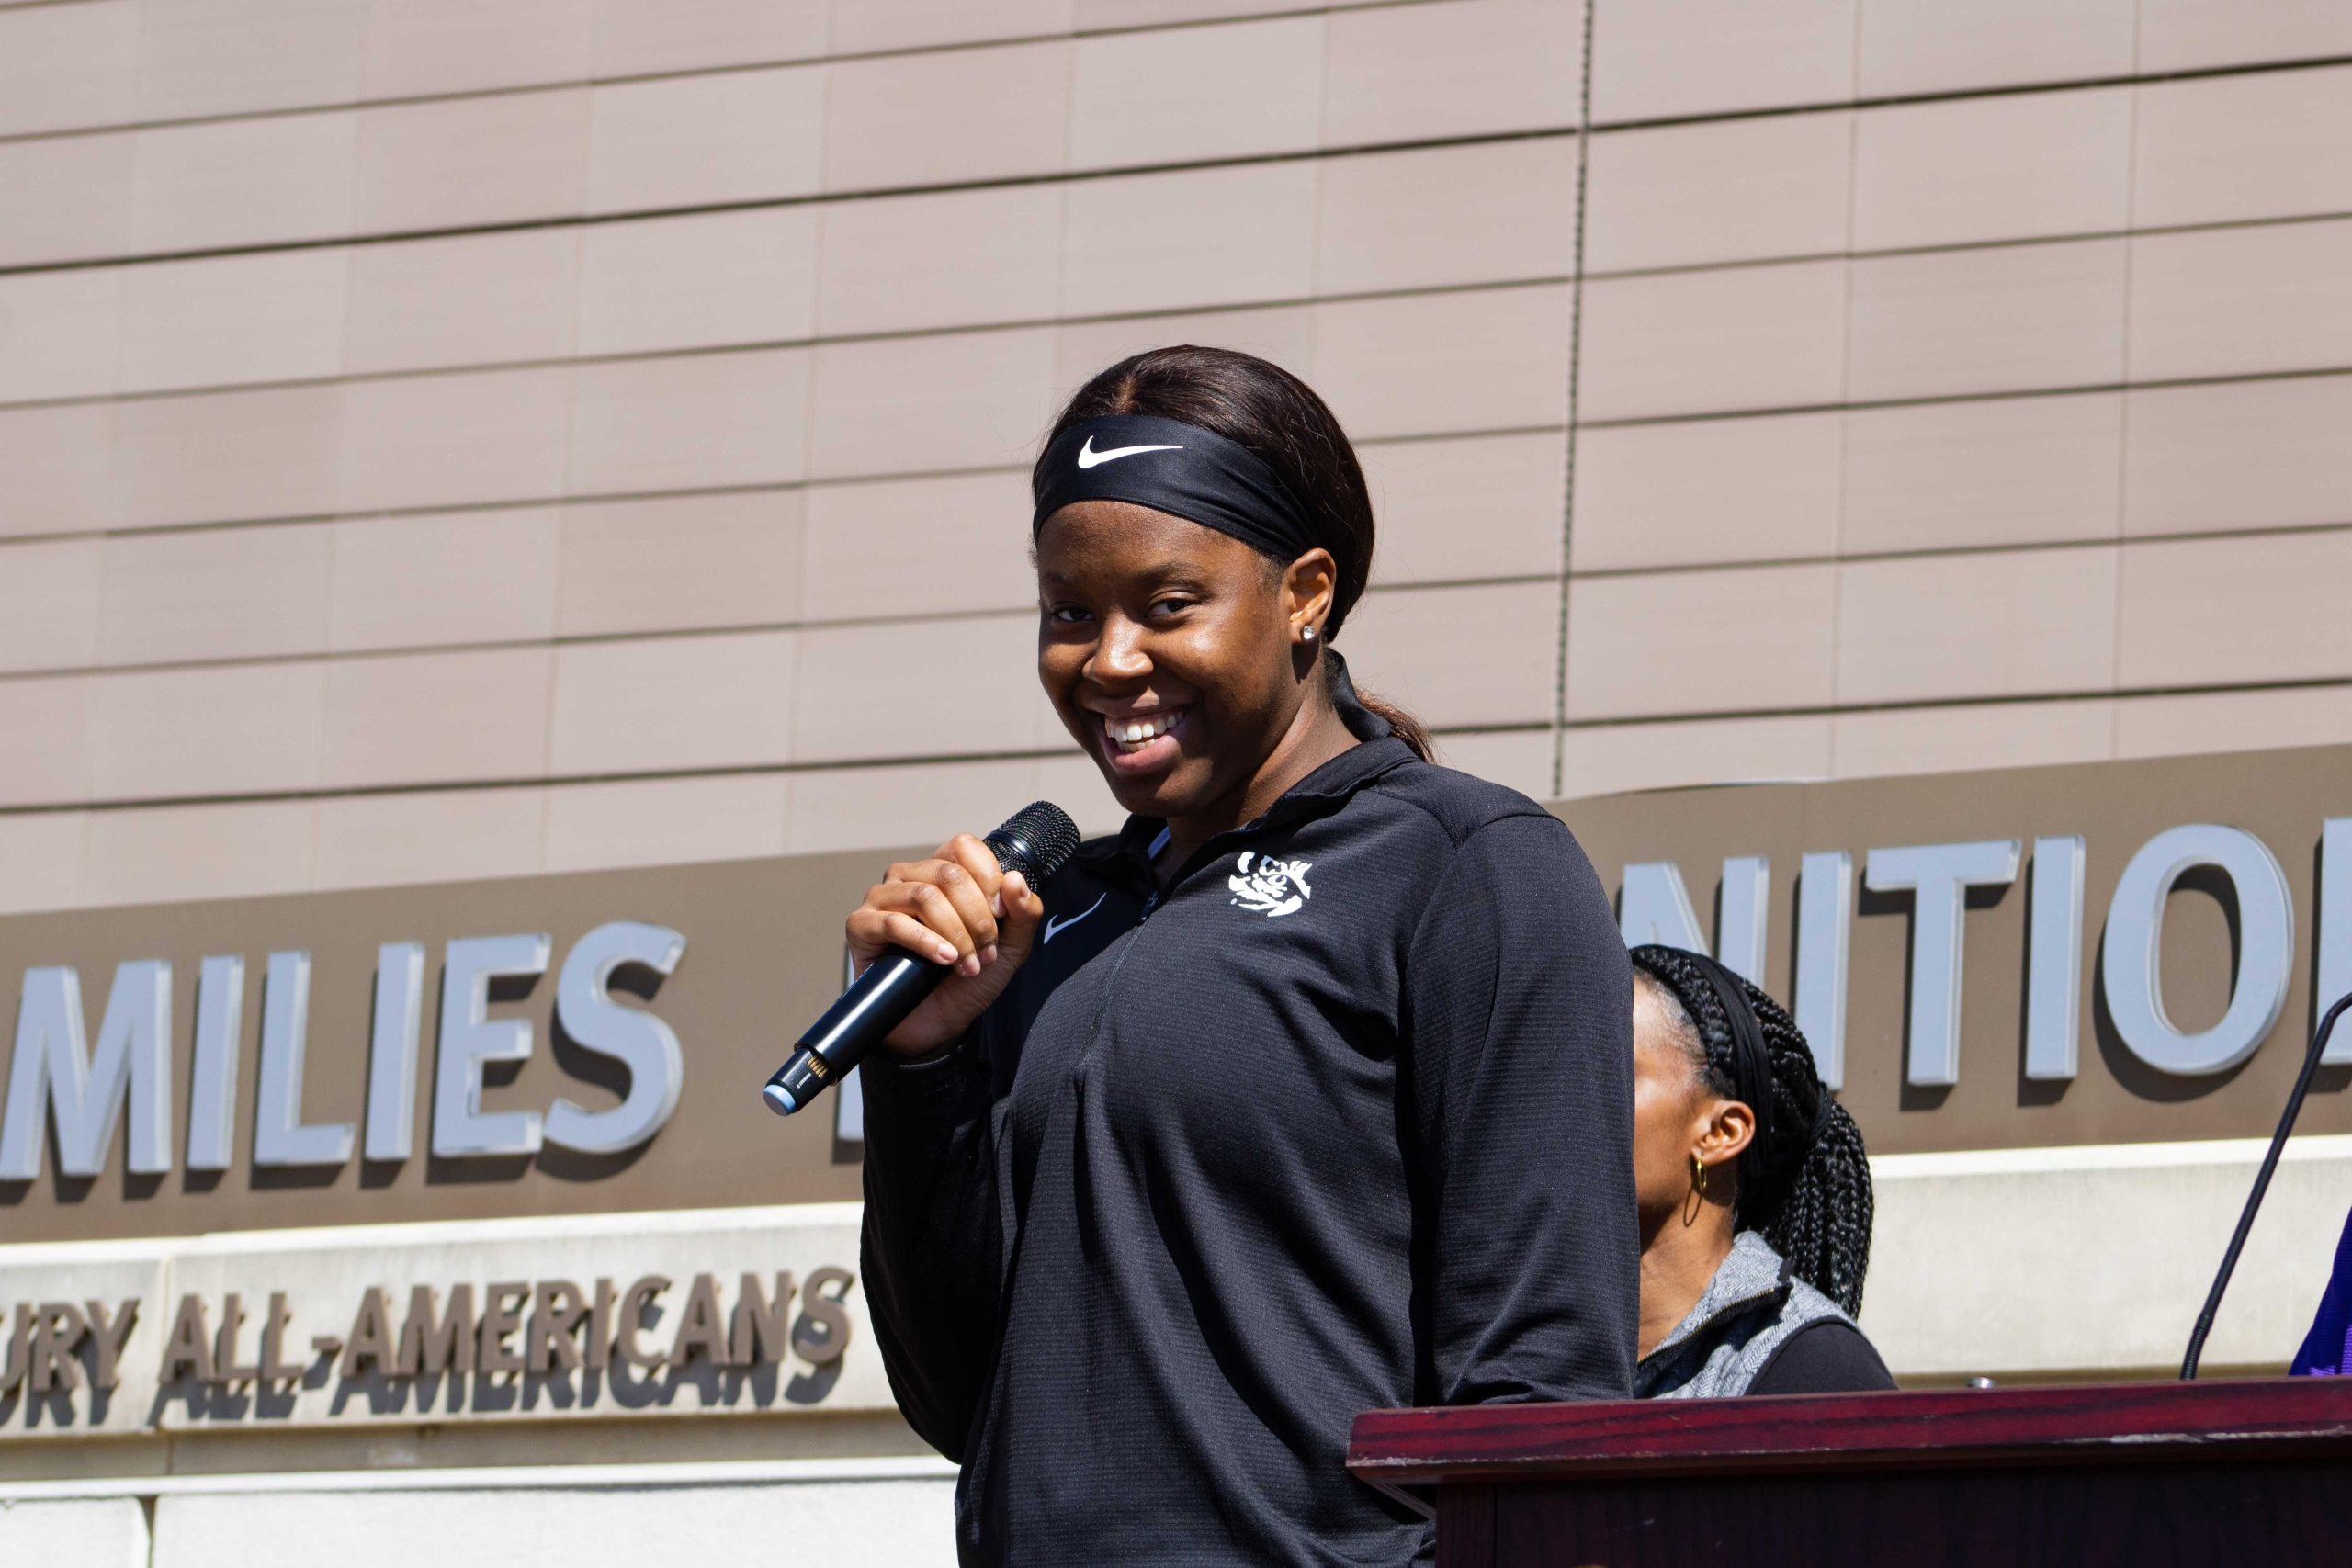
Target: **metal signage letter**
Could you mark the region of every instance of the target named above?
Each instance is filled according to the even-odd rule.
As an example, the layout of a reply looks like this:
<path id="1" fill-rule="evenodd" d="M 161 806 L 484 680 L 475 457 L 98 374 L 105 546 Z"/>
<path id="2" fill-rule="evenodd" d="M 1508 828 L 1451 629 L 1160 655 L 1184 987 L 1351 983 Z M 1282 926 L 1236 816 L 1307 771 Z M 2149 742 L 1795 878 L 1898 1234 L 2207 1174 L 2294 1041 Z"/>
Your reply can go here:
<path id="1" fill-rule="evenodd" d="M 2247 1058 L 2267 1036 L 2283 1009 L 2291 965 L 2292 910 L 2283 870 L 2267 844 L 2242 829 L 2209 823 L 2170 829 L 2150 840 L 2130 861 L 2113 895 L 2102 949 L 2104 996 L 2118 1033 L 2133 1055 L 2160 1071 L 2186 1076 L 2219 1073 Z M 2200 864 L 2217 867 L 2232 883 L 2238 906 L 2240 940 L 2237 969 L 2225 1014 L 2211 1028 L 2191 1035 L 2176 1028 L 2165 1011 L 2162 996 L 2161 943 L 2165 900 L 2181 875 Z"/>
<path id="2" fill-rule="evenodd" d="M 1678 866 L 1670 862 L 1627 863 L 1623 872 L 1620 895 L 1620 930 L 1627 948 L 1656 943 L 1704 953 L 1708 947 Z"/>
<path id="3" fill-rule="evenodd" d="M 1628 947 L 1659 943 L 1705 953 L 1711 951 L 1677 863 L 1669 862 L 1628 863 L 1623 871 L 1619 901 L 1621 935 Z M 1770 864 L 1766 857 L 1742 856 L 1724 860 L 1715 957 L 1734 972 L 1760 985 L 1764 962 Z"/>
<path id="4" fill-rule="evenodd" d="M 18 1014 L 5 1121 L 0 1121 L 0 1180 L 30 1181 L 39 1176 L 50 1112 L 53 1111 L 59 1140 L 57 1168 L 68 1177 L 96 1177 L 105 1168 L 115 1126 L 128 1100 L 130 1123 L 127 1168 L 134 1174 L 158 1174 L 170 1169 L 169 964 L 159 959 L 119 964 L 94 1052 L 87 1047 L 78 973 L 71 967 L 41 967 L 26 970 Z"/>
<path id="5" fill-rule="evenodd" d="M 414 1115 L 414 1090 L 425 957 L 423 946 L 413 941 L 381 944 L 378 954 L 370 1038 L 364 1153 L 367 1160 L 383 1162 L 403 1161 L 411 1155 Z"/>
<path id="6" fill-rule="evenodd" d="M 444 968 L 431 1147 L 436 1157 L 462 1157 L 537 1154 L 542 1142 L 539 1114 L 527 1111 L 485 1113 L 481 1109 L 481 1064 L 490 1061 L 523 1061 L 532 1054 L 532 1027 L 526 1019 L 487 1019 L 488 989 L 493 977 L 538 976 L 548 967 L 551 945 L 549 935 L 542 932 L 452 940 L 447 945 Z"/>
<path id="7" fill-rule="evenodd" d="M 2020 842 L 2010 840 L 1871 849 L 1866 863 L 1865 883 L 1871 890 L 1913 892 L 1912 979 L 1905 1070 L 1906 1082 L 1918 1086 L 1949 1086 L 1956 1083 L 1965 891 L 1968 887 L 2005 886 L 2015 881 L 2019 864 Z"/>
<path id="8" fill-rule="evenodd" d="M 2072 1080 L 2077 1074 L 2081 961 L 2086 845 L 2079 836 L 2038 837 L 2033 842 L 2024 1077 L 2036 1080 Z"/>
<path id="9" fill-rule="evenodd" d="M 213 955 L 201 960 L 196 1003 L 197 1018 L 189 1094 L 186 1157 L 189 1171 L 215 1172 L 228 1169 L 235 1135 L 235 1105 L 242 1032 L 244 963 L 240 955 Z"/>
<path id="10" fill-rule="evenodd" d="M 353 1126 L 340 1122 L 304 1124 L 300 1117 L 311 960 L 306 951 L 270 953 L 266 963 L 258 1085 L 256 1094 L 254 1164 L 257 1168 L 340 1166 L 350 1157 L 354 1141 Z"/>
<path id="11" fill-rule="evenodd" d="M 633 921 L 614 921 L 594 928 L 575 943 L 562 965 L 556 998 L 556 1019 L 563 1032 L 583 1048 L 620 1062 L 629 1072 L 630 1085 L 620 1105 L 600 1112 L 588 1111 L 564 1097 L 556 1100 L 546 1115 L 543 1133 L 548 1143 L 585 1153 L 608 1154 L 629 1148 L 650 1138 L 675 1111 L 683 1089 L 684 1057 L 678 1038 L 665 1022 L 648 1010 L 621 1006 L 610 998 L 607 984 L 622 964 L 640 964 L 665 977 L 673 972 L 683 954 L 686 940 L 675 930 Z"/>
<path id="12" fill-rule="evenodd" d="M 1807 853 L 1802 859 L 1798 886 L 1797 950 L 1794 987 L 1794 1021 L 1808 1041 L 1825 1088 L 1842 1089 L 1853 872 L 1849 855 L 1843 851 Z"/>

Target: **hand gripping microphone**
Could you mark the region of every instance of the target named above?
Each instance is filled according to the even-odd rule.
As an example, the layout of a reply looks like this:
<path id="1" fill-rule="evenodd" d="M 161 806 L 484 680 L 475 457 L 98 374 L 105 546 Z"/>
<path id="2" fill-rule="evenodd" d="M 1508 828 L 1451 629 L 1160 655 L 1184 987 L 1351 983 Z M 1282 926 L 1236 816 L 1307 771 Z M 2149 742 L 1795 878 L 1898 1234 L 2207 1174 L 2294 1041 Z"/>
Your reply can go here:
<path id="1" fill-rule="evenodd" d="M 763 1091 L 768 1107 L 781 1116 L 799 1111 L 858 1064 L 869 1049 L 878 1046 L 951 972 L 952 966 L 934 963 L 901 949 L 881 953 L 800 1038 L 786 1063 L 768 1081 Z M 1071 818 L 1053 803 L 1038 801 L 1022 809 L 984 839 L 1003 871 L 1020 871 L 1033 888 L 1041 887 L 1063 868 L 1080 840 Z"/>

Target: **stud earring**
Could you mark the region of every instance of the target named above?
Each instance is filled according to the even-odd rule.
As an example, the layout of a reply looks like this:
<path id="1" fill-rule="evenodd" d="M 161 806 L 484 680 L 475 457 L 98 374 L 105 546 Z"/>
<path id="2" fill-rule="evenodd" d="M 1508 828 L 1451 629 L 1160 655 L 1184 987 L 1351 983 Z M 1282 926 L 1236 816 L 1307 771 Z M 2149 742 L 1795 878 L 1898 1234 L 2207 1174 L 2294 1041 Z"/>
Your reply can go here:
<path id="1" fill-rule="evenodd" d="M 1310 643 L 1316 639 L 1316 628 L 1311 623 L 1303 626 L 1301 633 L 1301 641 Z"/>

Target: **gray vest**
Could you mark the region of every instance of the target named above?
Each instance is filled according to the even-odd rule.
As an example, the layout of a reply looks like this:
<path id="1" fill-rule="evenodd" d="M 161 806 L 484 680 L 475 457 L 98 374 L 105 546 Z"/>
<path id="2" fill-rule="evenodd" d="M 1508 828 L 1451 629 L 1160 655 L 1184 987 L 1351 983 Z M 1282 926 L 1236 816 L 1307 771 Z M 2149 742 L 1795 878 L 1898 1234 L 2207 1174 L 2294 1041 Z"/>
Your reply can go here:
<path id="1" fill-rule="evenodd" d="M 1743 1394 L 1781 1347 L 1800 1329 L 1827 1318 L 1851 1322 L 1837 1304 L 1807 1283 L 1790 1275 L 1786 1263 L 1759 1233 L 1743 1230 L 1702 1295 L 1679 1325 L 1636 1367 L 1633 1393 L 1639 1398 L 1708 1397 Z"/>

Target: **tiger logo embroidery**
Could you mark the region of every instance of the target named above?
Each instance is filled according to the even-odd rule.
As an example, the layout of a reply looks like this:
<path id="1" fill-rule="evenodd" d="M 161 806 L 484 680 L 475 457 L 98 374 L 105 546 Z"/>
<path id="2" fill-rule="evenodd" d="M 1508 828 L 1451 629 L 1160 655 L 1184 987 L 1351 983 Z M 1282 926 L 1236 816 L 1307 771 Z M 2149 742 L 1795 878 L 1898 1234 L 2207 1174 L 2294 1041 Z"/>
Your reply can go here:
<path id="1" fill-rule="evenodd" d="M 1237 874 L 1227 878 L 1233 904 L 1272 919 L 1294 913 L 1305 906 L 1312 892 L 1305 877 L 1311 863 L 1241 852 L 1237 860 Z"/>

